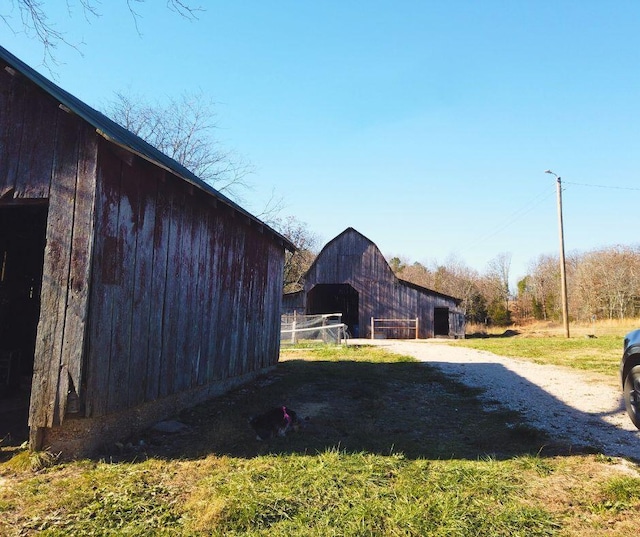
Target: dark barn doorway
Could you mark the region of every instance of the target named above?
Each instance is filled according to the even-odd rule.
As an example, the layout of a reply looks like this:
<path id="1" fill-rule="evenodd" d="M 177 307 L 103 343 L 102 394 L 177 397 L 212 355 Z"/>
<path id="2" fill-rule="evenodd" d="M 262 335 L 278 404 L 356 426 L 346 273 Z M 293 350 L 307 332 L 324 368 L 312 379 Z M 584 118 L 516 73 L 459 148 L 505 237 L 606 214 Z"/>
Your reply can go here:
<path id="1" fill-rule="evenodd" d="M 40 307 L 40 293 L 42 282 L 44 252 L 48 206 L 39 202 L 38 204 L 0 206 L 0 443 L 16 445 L 28 438 L 27 418 L 34 362 L 34 354 Z"/>
<path id="2" fill-rule="evenodd" d="M 440 308 L 436 307 L 434 310 L 434 336 L 449 336 L 450 329 L 449 320 L 449 308 Z"/>
<path id="3" fill-rule="evenodd" d="M 342 313 L 342 322 L 346 325 L 352 337 L 359 337 L 359 294 L 350 284 L 316 284 L 309 292 L 307 296 L 307 314 Z"/>

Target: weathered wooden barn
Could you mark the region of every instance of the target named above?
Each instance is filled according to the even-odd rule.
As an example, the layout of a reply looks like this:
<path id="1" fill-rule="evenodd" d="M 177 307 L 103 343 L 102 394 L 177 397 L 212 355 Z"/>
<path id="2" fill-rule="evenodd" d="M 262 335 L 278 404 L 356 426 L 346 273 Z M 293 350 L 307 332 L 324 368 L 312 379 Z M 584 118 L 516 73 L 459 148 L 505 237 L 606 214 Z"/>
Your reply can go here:
<path id="1" fill-rule="evenodd" d="M 48 447 L 67 456 L 77 456 L 248 380 L 278 362 L 284 252 L 295 248 L 289 241 L 171 159 L 65 91 L 0 47 L 0 437 L 22 420 L 32 448 Z M 27 408 L 22 419 L 21 399 Z"/>
<path id="2" fill-rule="evenodd" d="M 376 334 L 381 337 L 407 338 L 464 337 L 465 324 L 464 313 L 460 307 L 461 300 L 411 283 L 397 278 L 377 246 L 371 241 L 353 228 L 349 228 L 325 245 L 305 275 L 303 290 L 283 296 L 283 312 L 307 314 L 342 313 L 342 319 L 353 337 L 370 338 L 372 334 L 371 318 L 380 320 Z M 418 326 L 416 334 L 414 319 Z"/>

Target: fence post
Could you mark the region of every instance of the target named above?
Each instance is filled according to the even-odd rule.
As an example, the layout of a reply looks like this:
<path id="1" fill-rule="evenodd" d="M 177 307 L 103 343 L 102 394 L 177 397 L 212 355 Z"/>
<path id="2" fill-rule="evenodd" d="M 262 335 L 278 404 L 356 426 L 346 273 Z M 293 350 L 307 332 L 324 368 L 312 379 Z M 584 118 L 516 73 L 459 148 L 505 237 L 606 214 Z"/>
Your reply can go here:
<path id="1" fill-rule="evenodd" d="M 373 341 L 374 337 L 374 318 L 372 315 L 371 320 L 371 338 Z"/>
<path id="2" fill-rule="evenodd" d="M 415 339 L 419 339 L 419 317 L 416 317 L 415 323 Z"/>
<path id="3" fill-rule="evenodd" d="M 327 340 L 326 334 L 326 331 L 324 329 L 320 332 L 322 332 L 322 339 L 325 344 Z M 327 319 L 323 314 L 322 321 L 322 327 L 324 328 L 327 324 Z"/>
<path id="4" fill-rule="evenodd" d="M 294 309 L 293 317 L 292 328 L 291 339 L 291 343 L 294 344 L 296 343 L 296 312 Z"/>

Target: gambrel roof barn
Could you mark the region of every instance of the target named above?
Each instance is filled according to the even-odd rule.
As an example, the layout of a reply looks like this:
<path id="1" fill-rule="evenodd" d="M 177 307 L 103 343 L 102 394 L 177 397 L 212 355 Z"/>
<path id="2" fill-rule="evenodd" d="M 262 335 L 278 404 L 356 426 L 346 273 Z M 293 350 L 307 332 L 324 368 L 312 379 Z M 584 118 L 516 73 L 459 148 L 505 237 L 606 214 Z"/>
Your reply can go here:
<path id="1" fill-rule="evenodd" d="M 28 418 L 31 448 L 46 446 L 70 456 L 87 452 L 113 437 L 121 436 L 256 376 L 278 362 L 281 295 L 285 249 L 295 248 L 289 241 L 171 159 L 65 91 L 0 47 L 0 398 L 19 402 L 0 409 L 0 438 L 20 412 L 19 398 L 30 399 Z"/>
<path id="2" fill-rule="evenodd" d="M 397 278 L 377 246 L 370 240 L 353 228 L 348 228 L 324 246 L 304 277 L 304 287 L 302 291 L 283 296 L 283 312 L 309 314 L 340 313 L 352 336 L 369 339 L 372 334 L 372 318 L 381 320 L 376 334 L 386 337 L 405 338 L 464 337 L 464 314 L 460 306 L 461 300 L 411 283 Z M 416 334 L 415 326 L 416 319 L 418 327 Z"/>

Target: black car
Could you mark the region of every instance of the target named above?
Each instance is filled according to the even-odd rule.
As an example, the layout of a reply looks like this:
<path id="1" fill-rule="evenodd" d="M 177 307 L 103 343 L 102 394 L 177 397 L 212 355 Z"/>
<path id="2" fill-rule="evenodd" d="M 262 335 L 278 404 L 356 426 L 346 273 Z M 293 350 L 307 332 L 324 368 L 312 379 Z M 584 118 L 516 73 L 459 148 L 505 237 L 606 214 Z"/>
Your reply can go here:
<path id="1" fill-rule="evenodd" d="M 621 379 L 625 403 L 628 414 L 635 426 L 640 429 L 640 329 L 631 332 L 626 335 L 624 341 L 624 348 L 620 368 Z"/>

